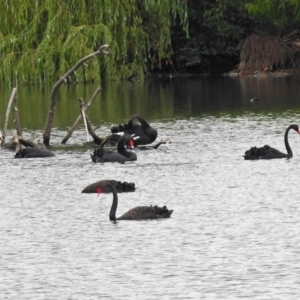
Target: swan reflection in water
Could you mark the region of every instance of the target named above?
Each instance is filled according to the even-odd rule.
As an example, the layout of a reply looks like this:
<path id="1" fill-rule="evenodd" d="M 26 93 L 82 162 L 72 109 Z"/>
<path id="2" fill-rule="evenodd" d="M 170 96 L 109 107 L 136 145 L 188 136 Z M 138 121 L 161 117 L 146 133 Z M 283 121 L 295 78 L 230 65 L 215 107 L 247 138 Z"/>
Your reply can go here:
<path id="1" fill-rule="evenodd" d="M 113 200 L 109 215 L 109 219 L 112 221 L 121 220 L 137 220 L 158 219 L 169 218 L 173 212 L 173 210 L 169 210 L 166 206 L 161 207 L 155 206 L 138 206 L 131 209 L 118 218 L 116 216 L 116 212 L 118 204 L 118 197 L 116 187 L 108 180 L 103 180 L 98 182 L 97 191 L 99 195 L 104 192 L 108 192 L 110 191 L 113 195 Z"/>
<path id="2" fill-rule="evenodd" d="M 287 152 L 287 153 L 280 152 L 280 151 L 267 145 L 266 145 L 262 147 L 253 147 L 246 151 L 244 156 L 245 160 L 267 159 L 291 158 L 293 157 L 293 153 L 291 148 L 289 144 L 288 137 L 289 132 L 292 128 L 294 130 L 299 134 L 300 134 L 300 130 L 298 125 L 292 124 L 286 129 L 284 137 L 284 141 Z"/>

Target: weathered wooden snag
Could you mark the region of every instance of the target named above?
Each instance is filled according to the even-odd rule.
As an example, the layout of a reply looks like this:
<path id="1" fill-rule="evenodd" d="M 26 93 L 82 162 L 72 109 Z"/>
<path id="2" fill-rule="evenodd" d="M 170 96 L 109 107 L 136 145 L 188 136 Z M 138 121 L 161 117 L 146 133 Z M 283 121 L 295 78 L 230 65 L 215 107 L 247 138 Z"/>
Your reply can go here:
<path id="1" fill-rule="evenodd" d="M 108 54 L 107 50 L 108 46 L 108 45 L 105 44 L 100 47 L 97 51 L 86 56 L 81 59 L 65 74 L 55 83 L 52 89 L 51 94 L 49 110 L 44 132 L 43 135 L 43 141 L 44 145 L 49 146 L 51 130 L 52 129 L 52 125 L 55 109 L 57 99 L 58 91 L 60 87 L 63 83 L 67 82 L 68 78 L 74 74 L 74 72 L 88 60 L 100 54 Z"/>

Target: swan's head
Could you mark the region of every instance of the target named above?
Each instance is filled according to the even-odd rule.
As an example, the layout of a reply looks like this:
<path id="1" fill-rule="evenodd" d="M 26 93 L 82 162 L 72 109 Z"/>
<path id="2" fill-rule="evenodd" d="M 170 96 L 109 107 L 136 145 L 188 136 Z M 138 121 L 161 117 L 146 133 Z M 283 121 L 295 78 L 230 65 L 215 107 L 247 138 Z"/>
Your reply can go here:
<path id="1" fill-rule="evenodd" d="M 300 133 L 300 129 L 298 125 L 294 124 L 292 124 L 291 126 L 290 124 L 290 128 L 295 130 L 299 135 Z"/>
<path id="2" fill-rule="evenodd" d="M 124 137 L 126 146 L 131 147 L 129 148 L 134 148 L 135 145 L 134 140 L 132 136 L 128 134 L 124 134 L 123 137 Z"/>
<path id="3" fill-rule="evenodd" d="M 98 182 L 97 183 L 96 189 L 98 196 L 103 193 L 112 193 L 115 189 L 114 185 L 109 181 L 111 180 L 102 180 Z"/>
<path id="4" fill-rule="evenodd" d="M 131 139 L 129 142 L 129 146 L 130 148 L 134 148 L 134 141 Z"/>

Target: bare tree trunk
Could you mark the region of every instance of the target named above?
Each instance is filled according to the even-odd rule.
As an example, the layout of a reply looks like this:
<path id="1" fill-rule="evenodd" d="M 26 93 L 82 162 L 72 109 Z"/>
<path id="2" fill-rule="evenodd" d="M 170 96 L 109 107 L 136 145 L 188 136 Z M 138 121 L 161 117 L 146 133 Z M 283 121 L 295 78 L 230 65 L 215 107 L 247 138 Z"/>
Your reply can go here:
<path id="1" fill-rule="evenodd" d="M 52 129 L 52 123 L 54 115 L 55 107 L 57 99 L 57 95 L 59 87 L 65 82 L 69 76 L 73 75 L 76 70 L 88 60 L 100 54 L 105 54 L 109 53 L 106 50 L 108 46 L 109 45 L 102 45 L 99 49 L 99 50 L 86 56 L 78 61 L 71 69 L 56 82 L 52 89 L 51 96 L 50 104 L 48 114 L 47 120 L 45 128 L 43 135 L 43 141 L 44 145 L 49 146 L 51 129 Z"/>
<path id="2" fill-rule="evenodd" d="M 0 129 L 0 146 L 3 146 L 4 142 L 4 138 L 1 128 Z"/>
<path id="3" fill-rule="evenodd" d="M 80 114 L 73 125 L 69 130 L 66 135 L 61 142 L 63 144 L 65 144 L 71 136 L 73 132 L 74 132 L 80 121 L 82 119 L 81 114 Z M 93 102 L 100 91 L 101 89 L 101 87 L 98 87 L 87 104 L 84 108 L 85 113 L 89 108 Z"/>
<path id="4" fill-rule="evenodd" d="M 14 121 L 18 136 L 22 136 L 22 130 L 20 120 L 18 108 L 18 102 L 17 93 L 16 96 L 14 98 L 14 117 L 15 117 Z"/>
<path id="5" fill-rule="evenodd" d="M 88 131 L 92 137 L 95 143 L 95 144 L 99 145 L 106 139 L 100 137 L 96 134 L 95 133 L 91 126 L 87 116 L 85 116 L 86 120 L 86 124 Z M 83 110 L 82 108 L 84 105 L 83 101 L 81 100 L 83 99 L 79 99 L 80 105 L 79 103 L 81 116 L 83 119 L 82 113 L 83 115 Z"/>
<path id="6" fill-rule="evenodd" d="M 4 142 L 4 137 L 3 132 L 1 128 L 1 117 L 0 119 L 0 147 L 3 146 Z"/>
<path id="7" fill-rule="evenodd" d="M 89 142 L 89 134 L 88 130 L 87 125 L 86 117 L 84 109 L 84 103 L 82 99 L 82 98 L 79 99 L 80 103 L 80 110 L 81 116 L 83 119 L 87 135 L 87 142 Z"/>
<path id="8" fill-rule="evenodd" d="M 11 106 L 16 96 L 17 92 L 17 88 L 15 87 L 14 87 L 11 94 L 8 104 L 6 112 L 5 123 L 4 121 L 3 135 L 2 139 L 4 140 L 2 142 L 4 145 L 5 139 L 7 128 L 8 121 L 11 108 Z"/>

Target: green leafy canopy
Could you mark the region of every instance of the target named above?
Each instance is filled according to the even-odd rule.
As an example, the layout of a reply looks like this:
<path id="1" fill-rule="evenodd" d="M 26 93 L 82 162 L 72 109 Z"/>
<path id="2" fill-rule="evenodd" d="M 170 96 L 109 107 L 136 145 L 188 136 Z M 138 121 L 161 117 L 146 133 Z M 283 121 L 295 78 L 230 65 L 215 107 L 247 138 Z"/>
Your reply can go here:
<path id="1" fill-rule="evenodd" d="M 0 6 L 0 82 L 8 84 L 26 84 L 54 82 L 80 59 L 98 49 L 102 45 L 107 43 L 110 47 L 110 55 L 97 59 L 90 60 L 87 65 L 76 73 L 76 81 L 82 81 L 101 80 L 101 75 L 104 71 L 107 78 L 114 79 L 127 76 L 133 71 L 141 75 L 144 67 L 151 59 L 153 51 L 158 58 L 168 57 L 171 53 L 171 26 L 179 19 L 183 28 L 187 31 L 187 0 L 95 0 L 91 1 L 65 0 L 2 0 Z"/>

